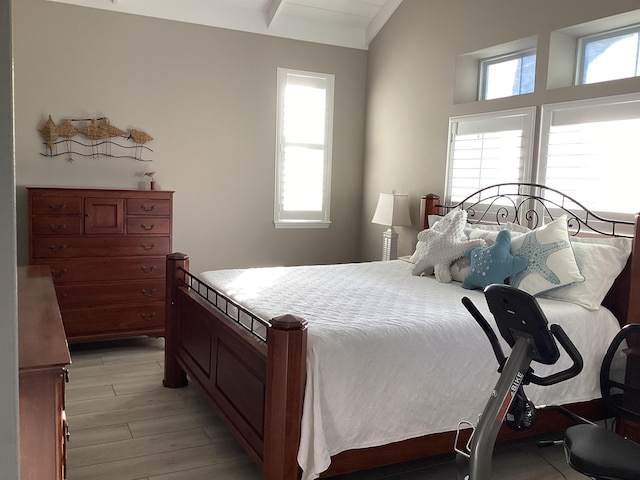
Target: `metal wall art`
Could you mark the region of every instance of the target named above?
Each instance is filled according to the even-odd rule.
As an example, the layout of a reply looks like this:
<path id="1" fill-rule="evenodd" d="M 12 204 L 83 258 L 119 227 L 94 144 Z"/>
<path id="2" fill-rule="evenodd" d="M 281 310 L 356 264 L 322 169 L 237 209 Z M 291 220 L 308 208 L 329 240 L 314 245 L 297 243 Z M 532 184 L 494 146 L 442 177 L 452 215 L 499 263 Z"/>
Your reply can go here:
<path id="1" fill-rule="evenodd" d="M 45 150 L 41 155 L 50 157 L 67 156 L 68 161 L 74 161 L 76 156 L 96 158 L 102 157 L 121 158 L 127 158 L 139 161 L 152 161 L 142 157 L 145 153 L 153 151 L 145 145 L 153 139 L 150 135 L 143 131 L 132 129 L 125 131 L 112 125 L 107 117 L 92 119 L 66 119 L 58 126 L 49 115 L 47 120 L 40 130 Z"/>

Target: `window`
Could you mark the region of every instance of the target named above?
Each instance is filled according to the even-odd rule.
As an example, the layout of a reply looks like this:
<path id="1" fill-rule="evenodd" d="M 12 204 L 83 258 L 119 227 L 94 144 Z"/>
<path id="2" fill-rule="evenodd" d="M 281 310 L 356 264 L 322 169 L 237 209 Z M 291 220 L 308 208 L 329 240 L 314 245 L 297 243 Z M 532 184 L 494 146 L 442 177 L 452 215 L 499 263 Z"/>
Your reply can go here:
<path id="1" fill-rule="evenodd" d="M 638 206 L 630 201 L 637 193 L 637 181 L 640 171 L 640 94 L 619 96 L 542 106 L 540 166 L 540 182 L 569 194 L 583 203 L 587 208 L 600 213 L 621 213 L 634 214 Z"/>
<path id="2" fill-rule="evenodd" d="M 576 84 L 588 84 L 631 77 L 640 76 L 640 24 L 629 27 L 591 35 L 580 38 L 578 42 L 578 68 L 576 76 Z"/>
<path id="3" fill-rule="evenodd" d="M 526 50 L 481 61 L 480 72 L 481 74 L 479 100 L 486 100 L 523 94 L 533 93 L 535 84 L 536 52 L 535 48 Z"/>
<path id="4" fill-rule="evenodd" d="M 542 106 L 538 168 L 534 172 L 532 157 L 535 108 L 508 111 L 450 119 L 450 141 L 447 170 L 446 204 L 456 204 L 478 189 L 498 183 L 525 181 L 540 183 L 563 192 L 579 201 L 587 208 L 606 217 L 631 220 L 638 207 L 631 200 L 637 191 L 637 180 L 640 172 L 640 93 L 561 103 Z"/>
<path id="5" fill-rule="evenodd" d="M 535 107 L 462 117 L 451 118 L 449 125 L 449 145 L 447 171 L 446 200 L 448 205 L 458 203 L 479 189 L 498 183 L 529 181 L 531 177 L 531 163 L 535 117 Z"/>
<path id="6" fill-rule="evenodd" d="M 277 75 L 278 116 L 277 123 L 275 210 L 274 217 L 276 227 L 327 227 L 329 223 L 331 158 L 333 113 L 333 98 L 334 76 L 329 74 L 310 73 L 279 68 Z"/>

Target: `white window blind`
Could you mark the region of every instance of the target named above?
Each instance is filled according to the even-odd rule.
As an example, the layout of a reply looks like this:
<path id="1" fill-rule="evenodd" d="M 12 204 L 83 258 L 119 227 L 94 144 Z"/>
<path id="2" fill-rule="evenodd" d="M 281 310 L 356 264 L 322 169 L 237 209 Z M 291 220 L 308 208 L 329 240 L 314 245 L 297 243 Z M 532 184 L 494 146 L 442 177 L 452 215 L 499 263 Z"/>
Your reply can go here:
<path id="1" fill-rule="evenodd" d="M 531 162 L 535 114 L 535 107 L 462 117 L 454 117 L 449 120 L 449 144 L 446 195 L 447 204 L 456 204 L 477 190 L 498 183 L 530 181 Z"/>
<path id="2" fill-rule="evenodd" d="M 334 76 L 278 68 L 278 106 L 276 168 L 276 194 L 274 219 L 277 227 L 315 227 L 329 225 L 331 155 L 333 112 L 333 92 Z"/>
<path id="3" fill-rule="evenodd" d="M 637 179 L 640 174 L 640 94 L 563 103 L 543 106 L 542 111 L 540 166 L 540 182 L 562 191 L 579 200 L 588 208 L 599 213 L 636 213 L 637 205 L 633 198 L 637 196 Z"/>

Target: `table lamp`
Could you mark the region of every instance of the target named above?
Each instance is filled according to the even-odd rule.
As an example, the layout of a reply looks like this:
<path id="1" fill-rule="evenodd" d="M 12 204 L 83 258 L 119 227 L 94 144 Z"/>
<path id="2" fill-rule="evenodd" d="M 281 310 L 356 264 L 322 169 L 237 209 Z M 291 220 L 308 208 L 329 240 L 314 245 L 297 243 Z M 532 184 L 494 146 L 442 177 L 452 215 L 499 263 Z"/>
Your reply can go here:
<path id="1" fill-rule="evenodd" d="M 380 193 L 378 203 L 371 223 L 385 225 L 389 227 L 383 234 L 383 239 L 382 260 L 392 260 L 397 258 L 397 249 L 398 233 L 394 230 L 394 226 L 411 226 L 411 222 L 409 208 L 408 195 L 404 194 L 397 194 L 395 190 L 390 193 Z"/>

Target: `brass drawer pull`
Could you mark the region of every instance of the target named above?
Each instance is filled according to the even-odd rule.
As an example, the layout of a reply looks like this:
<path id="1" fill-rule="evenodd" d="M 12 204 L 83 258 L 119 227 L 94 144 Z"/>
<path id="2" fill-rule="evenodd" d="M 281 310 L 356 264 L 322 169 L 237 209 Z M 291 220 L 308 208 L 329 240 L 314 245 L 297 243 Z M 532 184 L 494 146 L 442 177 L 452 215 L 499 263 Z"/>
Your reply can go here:
<path id="1" fill-rule="evenodd" d="M 60 270 L 57 270 L 51 269 L 51 273 L 52 277 L 59 278 L 63 276 L 67 271 L 67 270 L 68 269 L 64 268 Z"/>
<path id="2" fill-rule="evenodd" d="M 49 249 L 53 252 L 61 253 L 62 252 L 65 250 L 66 250 L 67 246 L 68 245 L 64 244 L 58 247 L 55 245 L 51 244 L 50 246 L 49 244 Z"/>
<path id="3" fill-rule="evenodd" d="M 61 211 L 65 209 L 66 208 L 66 204 L 63 203 L 58 205 L 53 204 L 49 204 L 49 208 L 52 210 L 57 211 Z"/>
<path id="4" fill-rule="evenodd" d="M 141 224 L 140 223 L 140 227 L 144 230 L 149 231 L 154 229 L 156 225 L 155 224 L 151 224 L 148 228 L 145 223 Z"/>
<path id="5" fill-rule="evenodd" d="M 153 211 L 156 207 L 156 205 L 155 204 L 148 206 L 147 206 L 143 204 L 139 206 L 143 211 L 148 212 L 149 212 Z"/>
<path id="6" fill-rule="evenodd" d="M 145 273 L 150 273 L 154 271 L 155 271 L 156 267 L 152 265 L 153 266 L 149 267 L 143 265 L 142 267 L 141 265 L 141 270 Z"/>
<path id="7" fill-rule="evenodd" d="M 148 251 L 151 250 L 157 246 L 157 245 L 158 244 L 154 243 L 149 246 L 148 246 L 145 244 L 141 244 L 141 246 L 143 249 Z"/>
<path id="8" fill-rule="evenodd" d="M 154 295 L 157 291 L 157 289 L 153 288 L 150 292 L 145 289 L 142 289 L 141 292 L 144 296 L 150 297 Z"/>
<path id="9" fill-rule="evenodd" d="M 151 314 L 147 314 L 143 313 L 140 314 L 141 318 L 145 320 L 150 320 L 157 316 L 156 312 L 152 312 Z"/>
<path id="10" fill-rule="evenodd" d="M 61 224 L 56 227 L 57 226 L 53 224 L 49 224 L 49 226 L 50 230 L 55 232 L 57 231 L 61 232 L 65 230 L 66 230 L 67 226 L 66 224 Z"/>

